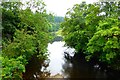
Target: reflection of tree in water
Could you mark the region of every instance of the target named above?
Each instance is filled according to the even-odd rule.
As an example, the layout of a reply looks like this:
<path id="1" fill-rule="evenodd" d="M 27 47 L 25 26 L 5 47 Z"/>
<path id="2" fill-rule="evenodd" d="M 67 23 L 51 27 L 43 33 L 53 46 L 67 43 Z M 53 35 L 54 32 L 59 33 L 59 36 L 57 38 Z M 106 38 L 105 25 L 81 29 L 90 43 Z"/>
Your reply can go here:
<path id="1" fill-rule="evenodd" d="M 72 59 L 72 58 L 68 53 L 64 52 L 64 64 L 62 66 L 63 69 L 62 72 L 65 78 L 70 78 L 70 75 L 72 71 L 72 61 L 71 63 Z"/>
<path id="2" fill-rule="evenodd" d="M 45 60 L 41 60 L 34 56 L 35 57 L 31 58 L 32 59 L 28 62 L 30 63 L 26 65 L 26 71 L 23 75 L 23 79 L 26 80 L 43 80 L 47 77 L 50 76 L 50 72 L 45 69 L 49 66 L 49 60 L 43 61 Z"/>
<path id="3" fill-rule="evenodd" d="M 91 79 L 99 80 L 100 78 L 104 78 L 105 80 L 105 76 L 103 72 L 96 70 L 98 69 L 95 70 L 93 66 L 92 66 L 87 62 L 85 61 L 84 56 L 85 55 L 75 54 L 73 58 L 72 58 L 68 56 L 70 55 L 66 56 L 66 52 L 64 58 L 65 56 L 65 63 L 63 65 L 63 70 L 62 71 L 65 76 L 66 77 L 71 79 L 69 80 L 73 79 L 74 80 L 74 78 L 83 78 L 81 79 L 85 78 L 88 79 L 93 78 Z"/>

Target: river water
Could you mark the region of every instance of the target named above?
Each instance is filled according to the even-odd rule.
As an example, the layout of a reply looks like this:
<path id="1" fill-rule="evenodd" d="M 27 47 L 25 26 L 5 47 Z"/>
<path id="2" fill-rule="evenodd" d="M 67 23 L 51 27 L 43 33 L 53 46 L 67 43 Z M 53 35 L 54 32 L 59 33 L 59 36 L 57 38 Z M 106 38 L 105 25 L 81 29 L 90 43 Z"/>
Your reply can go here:
<path id="1" fill-rule="evenodd" d="M 48 52 L 50 53 L 49 57 L 50 61 L 48 68 L 46 69 L 49 70 L 51 74 L 51 76 L 58 74 L 64 75 L 65 78 L 67 76 L 64 74 L 63 73 L 63 68 L 64 64 L 66 64 L 64 56 L 64 52 L 69 52 L 70 56 L 74 56 L 74 54 L 75 50 L 72 48 L 64 47 L 65 42 L 58 41 L 60 42 L 53 42 L 51 45 L 49 42 L 48 47 Z M 70 62 L 69 66 L 72 67 L 72 65 Z"/>
<path id="2" fill-rule="evenodd" d="M 73 48 L 69 48 L 64 46 L 65 42 L 57 41 L 56 42 L 50 43 L 48 45 L 48 52 L 49 56 L 47 62 L 50 62 L 48 63 L 50 64 L 45 67 L 41 67 L 43 66 L 39 63 L 41 63 L 39 59 L 33 58 L 26 67 L 26 73 L 24 75 L 24 80 L 42 80 L 39 78 L 44 76 L 39 76 L 44 73 L 50 75 L 48 76 L 53 76 L 57 74 L 61 75 L 65 78 L 81 78 L 81 79 L 85 78 L 89 80 L 91 78 L 95 80 L 100 80 L 102 79 L 107 80 L 112 79 L 116 80 L 120 80 L 119 75 L 120 77 L 120 74 L 116 73 L 115 75 L 115 73 L 111 71 L 111 72 L 106 71 L 108 70 L 101 70 L 98 64 L 94 65 L 95 66 L 88 64 L 90 63 L 86 62 L 84 58 L 79 58 L 82 56 L 78 54 L 75 54 L 75 50 Z"/>

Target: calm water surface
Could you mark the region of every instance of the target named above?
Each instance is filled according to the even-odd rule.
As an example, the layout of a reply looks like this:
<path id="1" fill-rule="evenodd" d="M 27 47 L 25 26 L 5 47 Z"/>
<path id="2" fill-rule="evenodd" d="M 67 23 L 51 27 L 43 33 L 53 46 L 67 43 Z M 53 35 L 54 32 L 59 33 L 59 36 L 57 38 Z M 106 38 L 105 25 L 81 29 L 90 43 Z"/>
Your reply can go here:
<path id="1" fill-rule="evenodd" d="M 71 48 L 65 47 L 64 46 L 65 42 L 58 41 L 60 42 L 53 42 L 51 45 L 49 42 L 48 47 L 48 52 L 50 53 L 49 57 L 50 61 L 49 65 L 47 69 L 50 71 L 51 75 L 53 75 L 58 74 L 58 73 L 63 75 L 63 66 L 66 62 L 65 63 L 64 52 L 68 52 L 72 54 L 69 55 L 74 56 L 74 52 L 75 50 Z M 72 64 L 69 65 L 72 66 Z"/>
<path id="2" fill-rule="evenodd" d="M 64 47 L 65 42 L 58 41 L 58 42 L 49 43 L 48 45 L 49 61 L 48 60 L 49 64 L 47 67 L 43 67 L 42 64 L 41 64 L 39 59 L 33 58 L 26 67 L 26 73 L 24 74 L 25 78 L 25 80 L 40 80 L 40 77 L 44 77 L 43 76 L 43 75 L 41 76 L 41 74 L 46 73 L 49 75 L 53 76 L 54 75 L 59 74 L 63 76 L 65 77 L 63 78 L 91 78 L 96 80 L 100 80 L 102 79 L 107 80 L 112 79 L 116 80 L 120 80 L 120 77 L 119 79 L 120 74 L 115 74 L 112 72 L 108 72 L 105 70 L 101 70 L 97 64 L 93 66 L 92 66 L 87 62 L 86 62 L 84 58 L 79 58 L 82 56 L 78 54 L 75 54 L 75 50 L 72 48 Z M 67 52 L 68 54 L 64 53 Z"/>

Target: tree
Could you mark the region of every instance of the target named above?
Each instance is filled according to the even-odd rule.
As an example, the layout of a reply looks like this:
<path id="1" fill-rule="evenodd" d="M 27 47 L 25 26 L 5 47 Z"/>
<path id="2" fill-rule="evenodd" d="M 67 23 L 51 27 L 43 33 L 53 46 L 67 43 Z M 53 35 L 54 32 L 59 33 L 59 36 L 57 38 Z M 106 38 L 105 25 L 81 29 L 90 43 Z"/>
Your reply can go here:
<path id="1" fill-rule="evenodd" d="M 119 58 L 118 58 L 120 55 L 120 43 L 119 45 L 120 38 L 119 34 L 120 26 L 120 20 L 118 20 L 119 16 L 119 2 L 99 2 L 92 4 L 86 4 L 84 1 L 83 3 L 74 5 L 74 7 L 66 13 L 65 21 L 63 22 L 61 26 L 63 29 L 63 33 L 64 39 L 67 45 L 76 49 L 76 51 L 85 55 L 86 60 L 97 59 L 97 61 L 104 62 L 108 64 L 114 69 L 120 70 L 120 65 Z"/>
<path id="2" fill-rule="evenodd" d="M 39 60 L 43 60 L 47 59 L 47 45 L 50 40 L 50 37 L 48 29 L 49 29 L 50 24 L 47 18 L 48 16 L 44 7 L 45 7 L 45 4 L 41 0 L 37 2 L 35 0 L 31 3 L 32 2 L 26 4 L 27 8 L 23 10 L 20 6 L 25 6 L 18 2 L 3 2 L 2 5 L 2 17 L 3 25 L 2 23 L 3 28 L 3 32 L 2 49 L 2 56 L 0 56 L 0 58 L 3 62 L 2 63 L 2 67 L 4 71 L 2 71 L 2 74 L 3 80 L 10 79 L 22 79 L 22 73 L 25 72 L 25 66 L 33 55 L 35 55 L 41 59 Z M 35 9 L 35 11 L 34 13 L 31 9 L 31 7 Z M 9 64 L 11 63 L 15 64 L 13 65 Z M 18 66 L 20 67 L 15 67 Z M 19 7 L 18 5 L 19 3 Z M 6 62 L 7 61 L 9 62 Z"/>
<path id="3" fill-rule="evenodd" d="M 81 51 L 79 52 L 84 52 L 86 50 L 88 41 L 93 35 L 96 30 L 96 26 L 97 26 L 99 21 L 102 19 L 102 14 L 101 16 L 97 16 L 100 12 L 99 5 L 93 4 L 87 4 L 84 2 L 80 4 L 81 5 L 77 4 L 72 8 L 72 9 L 68 11 L 65 18 L 65 22 L 63 22 L 61 26 L 63 29 L 63 36 L 65 37 L 65 41 L 67 45 L 75 48 L 78 52 Z"/>

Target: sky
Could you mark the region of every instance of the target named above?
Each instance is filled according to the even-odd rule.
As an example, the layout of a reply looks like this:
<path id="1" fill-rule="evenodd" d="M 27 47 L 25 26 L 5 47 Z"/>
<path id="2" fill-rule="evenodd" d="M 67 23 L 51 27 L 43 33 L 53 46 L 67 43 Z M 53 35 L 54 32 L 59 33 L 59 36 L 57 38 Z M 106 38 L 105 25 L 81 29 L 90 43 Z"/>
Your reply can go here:
<path id="1" fill-rule="evenodd" d="M 57 16 L 63 16 L 64 17 L 66 13 L 68 8 L 72 8 L 74 4 L 78 4 L 82 2 L 83 0 L 43 0 L 45 2 L 47 11 L 53 13 Z M 96 1 L 97 0 L 84 0 L 85 1 L 87 2 L 85 3 L 92 3 Z"/>

